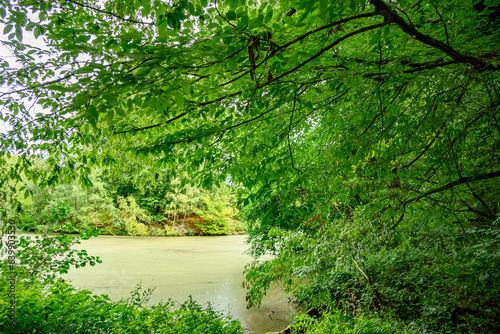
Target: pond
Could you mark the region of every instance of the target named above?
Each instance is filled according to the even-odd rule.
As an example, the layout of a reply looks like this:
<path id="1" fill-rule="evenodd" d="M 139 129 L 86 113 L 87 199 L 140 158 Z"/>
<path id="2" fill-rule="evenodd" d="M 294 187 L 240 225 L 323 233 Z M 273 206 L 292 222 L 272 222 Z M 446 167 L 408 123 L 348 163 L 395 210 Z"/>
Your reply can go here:
<path id="1" fill-rule="evenodd" d="M 222 310 L 240 320 L 247 333 L 263 333 L 282 330 L 290 323 L 295 310 L 288 302 L 282 290 L 277 286 L 269 291 L 260 308 L 246 309 L 245 290 L 241 285 L 244 279 L 243 271 L 246 264 L 252 261 L 251 256 L 243 254 L 248 247 L 245 241 L 246 236 L 233 236 L 199 237 L 194 236 L 153 238 L 149 237 L 114 236 L 100 236 L 83 242 L 75 249 L 84 249 L 91 255 L 100 256 L 103 262 L 93 267 L 87 267 L 71 270 L 65 277 L 77 287 L 90 290 L 97 294 L 108 294 L 111 299 L 117 300 L 124 297 L 128 297 L 137 284 L 141 283 L 142 289 L 155 288 L 149 303 L 154 305 L 163 299 L 171 298 L 183 303 L 190 295 L 201 304 L 212 303 L 215 309 Z"/>

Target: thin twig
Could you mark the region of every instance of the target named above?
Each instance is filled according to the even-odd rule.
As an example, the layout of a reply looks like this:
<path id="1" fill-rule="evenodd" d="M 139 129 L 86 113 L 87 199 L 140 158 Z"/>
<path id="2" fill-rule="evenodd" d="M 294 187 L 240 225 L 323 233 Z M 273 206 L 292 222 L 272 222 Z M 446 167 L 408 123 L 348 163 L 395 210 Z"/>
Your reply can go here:
<path id="1" fill-rule="evenodd" d="M 131 19 L 128 19 L 113 13 L 109 11 L 107 11 L 94 7 L 78 2 L 74 0 L 66 0 L 69 2 L 88 9 L 94 10 L 100 13 L 106 14 L 124 21 L 141 24 L 148 25 L 153 25 L 156 23 L 152 22 L 147 22 L 139 21 Z"/>

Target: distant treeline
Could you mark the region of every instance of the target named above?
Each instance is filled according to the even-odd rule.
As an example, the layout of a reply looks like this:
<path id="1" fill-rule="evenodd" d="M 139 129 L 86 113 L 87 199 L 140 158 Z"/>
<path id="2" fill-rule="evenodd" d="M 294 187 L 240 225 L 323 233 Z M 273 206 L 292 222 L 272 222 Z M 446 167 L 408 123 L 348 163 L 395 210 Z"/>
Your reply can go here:
<path id="1" fill-rule="evenodd" d="M 153 172 L 146 168 L 140 169 L 129 165 L 121 174 L 110 175 L 98 168 L 94 168 L 89 179 L 91 186 L 83 186 L 77 181 L 61 183 L 43 189 L 24 179 L 4 183 L 3 188 L 11 195 L 5 200 L 18 204 L 11 209 L 25 216 L 37 229 L 67 232 L 78 232 L 90 228 L 99 228 L 102 234 L 167 236 L 180 235 L 217 235 L 241 233 L 245 231 L 245 224 L 237 219 L 238 213 L 235 187 L 225 184 L 207 189 L 195 186 L 179 177 L 172 177 L 165 169 Z M 57 211 L 69 211 L 69 215 L 55 223 L 45 218 Z M 17 160 L 16 156 L 4 157 L 5 165 L 15 164 Z M 37 161 L 38 169 L 44 169 L 44 161 Z"/>

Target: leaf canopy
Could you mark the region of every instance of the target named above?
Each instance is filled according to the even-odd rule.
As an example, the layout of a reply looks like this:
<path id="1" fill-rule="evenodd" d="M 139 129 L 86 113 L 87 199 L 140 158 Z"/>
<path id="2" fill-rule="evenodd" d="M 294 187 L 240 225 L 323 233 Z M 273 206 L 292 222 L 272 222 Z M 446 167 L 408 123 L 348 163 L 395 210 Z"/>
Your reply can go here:
<path id="1" fill-rule="evenodd" d="M 2 60 L 2 119 L 10 128 L 1 138 L 2 152 L 22 156 L 19 168 L 6 174 L 33 173 L 27 160 L 34 155 L 42 155 L 53 166 L 51 174 L 39 180 L 44 185 L 62 178 L 80 177 L 84 184 L 92 164 L 118 169 L 124 161 L 154 165 L 202 173 L 203 183 L 231 179 L 253 190 L 246 203 L 274 194 L 280 194 L 285 212 L 299 197 L 311 203 L 311 211 L 319 210 L 328 216 L 333 203 L 346 203 L 355 198 L 366 207 L 367 213 L 394 227 L 403 219 L 406 209 L 420 202 L 436 202 L 435 193 L 444 196 L 442 205 L 448 214 L 458 214 L 466 201 L 472 209 L 462 214 L 477 219 L 494 219 L 497 213 L 489 184 L 499 176 L 499 111 L 498 5 L 490 1 L 326 1 L 136 1 L 67 1 L 59 2 L 3 1 L 0 15 L 8 41 L 1 42 L 15 54 L 15 62 Z M 39 49 L 22 39 L 30 31 L 48 47 Z M 465 193 L 454 190 L 470 187 Z"/>

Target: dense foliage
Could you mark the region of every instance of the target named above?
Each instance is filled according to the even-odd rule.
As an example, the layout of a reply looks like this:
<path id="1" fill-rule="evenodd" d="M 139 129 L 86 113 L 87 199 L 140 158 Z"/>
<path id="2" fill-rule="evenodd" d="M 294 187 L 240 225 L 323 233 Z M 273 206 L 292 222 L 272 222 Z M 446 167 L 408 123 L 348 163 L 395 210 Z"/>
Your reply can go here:
<path id="1" fill-rule="evenodd" d="M 225 318 L 220 312 L 213 310 L 210 306 L 202 307 L 191 299 L 179 305 L 172 301 L 162 302 L 151 307 L 144 306 L 148 299 L 148 294 L 136 289 L 129 298 L 114 302 L 104 295 L 98 296 L 92 295 L 90 291 L 77 291 L 66 283 L 58 282 L 48 287 L 36 285 L 27 287 L 19 285 L 20 293 L 17 298 L 17 318 L 15 323 L 11 324 L 7 315 L 6 301 L 0 305 L 0 324 L 4 333 L 31 333 L 35 331 L 43 333 L 169 333 L 173 334 L 182 333 L 195 333 L 199 334 L 214 333 L 244 333 L 239 322 Z"/>
<path id="2" fill-rule="evenodd" d="M 12 127 L 1 137 L 2 151 L 20 156 L 17 164 L 0 168 L 3 181 L 20 179 L 22 173 L 42 187 L 70 178 L 90 187 L 91 170 L 97 166 L 110 174 L 131 163 L 139 174 L 147 164 L 149 177 L 161 168 L 174 178 L 179 172 L 189 173 L 204 185 L 231 181 L 246 187 L 241 203 L 251 229 L 253 255 L 274 254 L 274 258 L 247 266 L 248 301 L 255 306 L 272 282 L 281 282 L 303 309 L 315 309 L 318 317 L 300 316 L 294 330 L 298 332 L 385 332 L 388 327 L 400 332 L 493 332 L 499 330 L 500 157 L 499 2 L 491 0 L 465 1 L 432 0 L 416 1 L 353 0 L 345 1 L 280 0 L 272 1 L 235 0 L 121 1 L 68 0 L 55 2 L 1 1 L 0 13 L 15 62 L 3 61 L 2 118 Z M 47 46 L 41 49 L 22 42 L 29 30 Z M 34 155 L 40 155 L 50 168 L 44 175 L 31 162 Z M 3 203 L 13 194 L 30 189 L 2 188 Z"/>
<path id="3" fill-rule="evenodd" d="M 9 218 L 21 213 L 34 222 L 35 229 L 76 233 L 92 228 L 99 229 L 101 234 L 125 235 L 149 235 L 153 236 L 172 235 L 215 235 L 241 233 L 245 230 L 245 223 L 237 219 L 238 211 L 236 204 L 236 187 L 223 184 L 206 189 L 195 187 L 186 182 L 182 183 L 177 179 L 170 179 L 164 170 L 158 171 L 153 179 L 148 180 L 148 169 L 135 173 L 127 171 L 114 178 L 104 175 L 99 169 L 95 169 L 89 177 L 92 187 L 83 189 L 76 181 L 63 183 L 50 187 L 41 188 L 25 177 L 20 180 L 7 182 L 1 189 L 15 189 L 4 203 L 8 209 L 6 213 Z M 67 208 L 69 215 L 63 219 L 47 220 L 51 212 Z M 12 166 L 19 158 L 15 156 L 5 159 L 8 166 Z M 21 187 L 29 189 L 33 196 L 25 197 L 19 190 Z M 41 166 L 45 165 L 43 161 L 37 161 Z"/>

